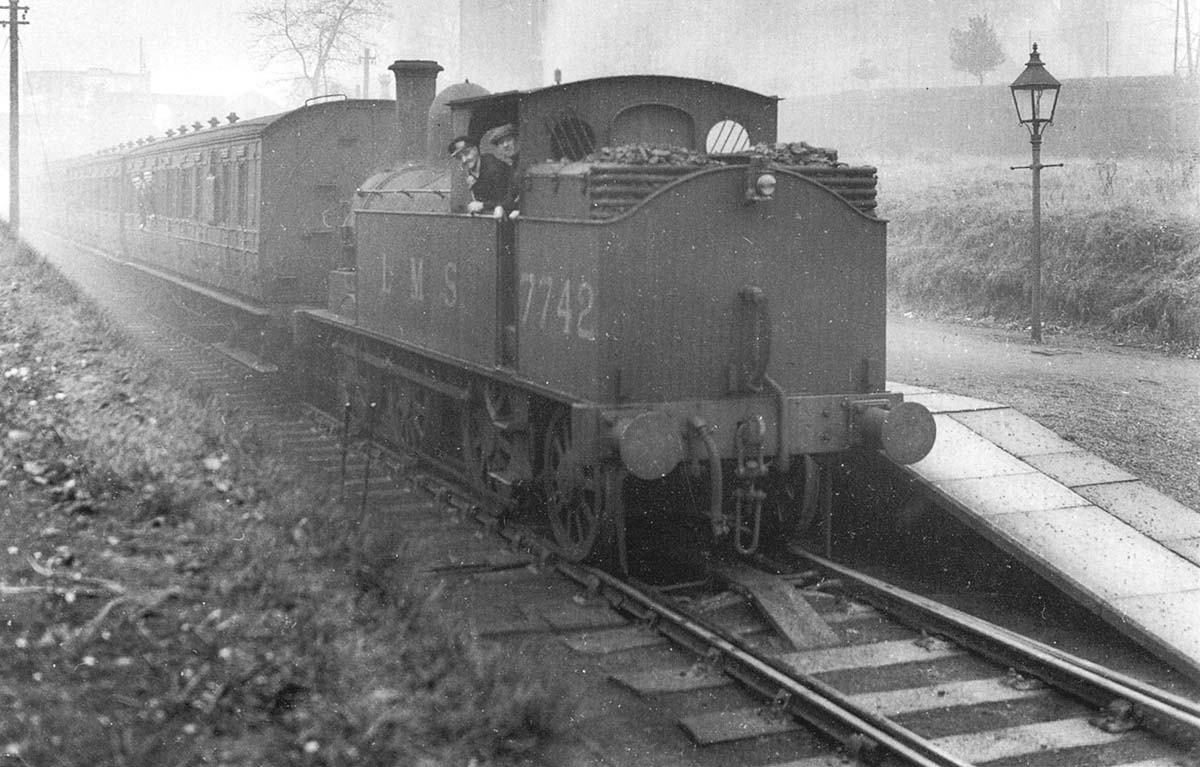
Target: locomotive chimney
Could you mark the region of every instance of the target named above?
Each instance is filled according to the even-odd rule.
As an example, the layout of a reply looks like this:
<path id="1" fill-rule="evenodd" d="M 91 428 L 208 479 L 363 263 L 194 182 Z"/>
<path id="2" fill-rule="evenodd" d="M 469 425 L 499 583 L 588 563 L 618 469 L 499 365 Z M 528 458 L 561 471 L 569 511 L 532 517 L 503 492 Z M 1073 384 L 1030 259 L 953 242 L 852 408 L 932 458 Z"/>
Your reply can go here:
<path id="1" fill-rule="evenodd" d="M 397 60 L 387 68 L 394 73 L 396 88 L 396 104 L 399 160 L 420 160 L 424 157 L 429 112 L 435 97 L 437 74 L 444 69 L 433 60 Z"/>

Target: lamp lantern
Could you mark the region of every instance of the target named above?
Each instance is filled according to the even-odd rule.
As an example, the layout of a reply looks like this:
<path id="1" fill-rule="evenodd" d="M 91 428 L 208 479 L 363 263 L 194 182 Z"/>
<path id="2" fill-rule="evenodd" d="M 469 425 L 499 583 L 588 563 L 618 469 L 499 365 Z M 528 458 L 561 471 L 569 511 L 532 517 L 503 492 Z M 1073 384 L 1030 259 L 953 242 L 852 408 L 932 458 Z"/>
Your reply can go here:
<path id="1" fill-rule="evenodd" d="M 1040 155 L 1043 131 L 1053 120 L 1059 94 L 1061 83 L 1046 70 L 1035 42 L 1025 69 L 1010 86 L 1020 125 L 1025 125 L 1029 131 L 1032 151 L 1032 161 L 1030 165 L 1013 167 L 1032 170 L 1032 211 L 1033 217 L 1030 302 L 1031 306 L 1031 338 L 1036 343 L 1042 343 L 1041 309 L 1042 305 L 1042 280 L 1040 172 L 1045 167 L 1061 167 L 1061 163 L 1049 165 L 1041 162 Z"/>
<path id="2" fill-rule="evenodd" d="M 1044 128 L 1052 123 L 1058 99 L 1061 83 L 1047 71 L 1038 51 L 1038 47 L 1035 42 L 1024 70 L 1010 86 L 1019 121 L 1028 128 L 1030 134 L 1040 136 Z"/>

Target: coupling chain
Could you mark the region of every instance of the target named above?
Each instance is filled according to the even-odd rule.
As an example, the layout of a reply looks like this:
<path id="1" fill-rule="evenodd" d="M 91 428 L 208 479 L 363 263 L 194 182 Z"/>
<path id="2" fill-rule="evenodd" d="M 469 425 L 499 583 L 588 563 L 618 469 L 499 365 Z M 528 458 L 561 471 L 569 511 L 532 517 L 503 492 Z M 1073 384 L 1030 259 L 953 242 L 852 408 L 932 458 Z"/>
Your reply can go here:
<path id="1" fill-rule="evenodd" d="M 735 504 L 734 535 L 735 548 L 740 554 L 751 555 L 758 549 L 761 529 L 762 509 L 766 494 L 756 482 L 767 473 L 764 450 L 765 424 L 761 415 L 751 420 L 739 423 L 735 436 L 736 456 L 737 464 L 733 473 L 740 484 L 732 491 Z M 753 521 L 748 524 L 743 519 L 752 514 Z"/>

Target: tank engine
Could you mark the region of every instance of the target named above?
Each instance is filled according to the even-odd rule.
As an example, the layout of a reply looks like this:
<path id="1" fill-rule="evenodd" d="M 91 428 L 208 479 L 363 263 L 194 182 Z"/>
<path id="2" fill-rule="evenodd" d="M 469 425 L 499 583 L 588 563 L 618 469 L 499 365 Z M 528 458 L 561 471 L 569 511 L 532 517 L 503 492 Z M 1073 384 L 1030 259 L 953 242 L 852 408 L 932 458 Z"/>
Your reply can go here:
<path id="1" fill-rule="evenodd" d="M 627 519 L 684 510 L 686 523 L 745 553 L 817 514 L 822 504 L 821 466 L 851 451 L 879 450 L 901 465 L 924 457 L 936 436 L 930 413 L 887 389 L 885 374 L 885 222 L 875 216 L 875 169 L 845 165 L 829 150 L 776 142 L 777 99 L 719 83 L 676 77 L 623 75 L 496 95 L 464 82 L 436 94 L 436 62 L 396 61 L 396 102 L 343 100 L 312 104 L 282 115 L 189 127 L 49 168 L 42 223 L 128 263 L 230 330 L 224 348 L 266 371 L 285 365 L 319 406 L 347 413 L 358 430 L 454 468 L 483 491 L 515 507 L 534 497 L 546 503 L 549 526 L 567 558 L 582 559 L 610 550 L 624 567 Z M 457 134 L 480 139 L 504 124 L 520 130 L 519 216 L 471 216 L 467 177 L 444 149 Z"/>
<path id="2" fill-rule="evenodd" d="M 427 156 L 371 178 L 356 192 L 346 229 L 348 264 L 331 275 L 329 307 L 299 311 L 299 343 L 314 357 L 307 369 L 325 371 L 313 394 L 327 405 L 348 401 L 353 421 L 373 435 L 454 466 L 487 491 L 514 502 L 532 494 L 547 501 L 550 526 L 566 557 L 582 560 L 609 544 L 624 564 L 626 513 L 642 512 L 647 496 L 686 498 L 715 538 L 750 553 L 768 536 L 816 512 L 821 460 L 849 450 L 880 449 L 896 463 L 912 463 L 928 453 L 936 434 L 927 410 L 887 390 L 885 374 L 885 222 L 874 216 L 875 170 L 841 164 L 831 150 L 776 143 L 776 99 L 718 83 L 678 77 L 623 76 L 458 99 L 449 103 L 449 118 L 432 121 Z M 451 135 L 479 137 L 505 123 L 520 130 L 519 217 L 469 215 L 467 177 L 442 153 Z M 423 115 L 433 101 L 438 67 L 431 62 L 395 62 L 400 114 Z"/>

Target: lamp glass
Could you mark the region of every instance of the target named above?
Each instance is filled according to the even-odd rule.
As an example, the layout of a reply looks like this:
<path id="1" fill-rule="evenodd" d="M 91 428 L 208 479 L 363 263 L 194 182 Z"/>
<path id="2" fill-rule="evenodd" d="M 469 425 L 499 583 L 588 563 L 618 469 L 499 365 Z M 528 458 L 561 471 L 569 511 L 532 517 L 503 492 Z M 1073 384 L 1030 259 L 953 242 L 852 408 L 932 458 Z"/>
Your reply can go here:
<path id="1" fill-rule="evenodd" d="M 1028 126 L 1031 131 L 1040 133 L 1041 128 L 1053 121 L 1061 83 L 1047 71 L 1034 44 L 1028 63 L 1022 73 L 1010 86 L 1018 116 L 1019 122 Z"/>

